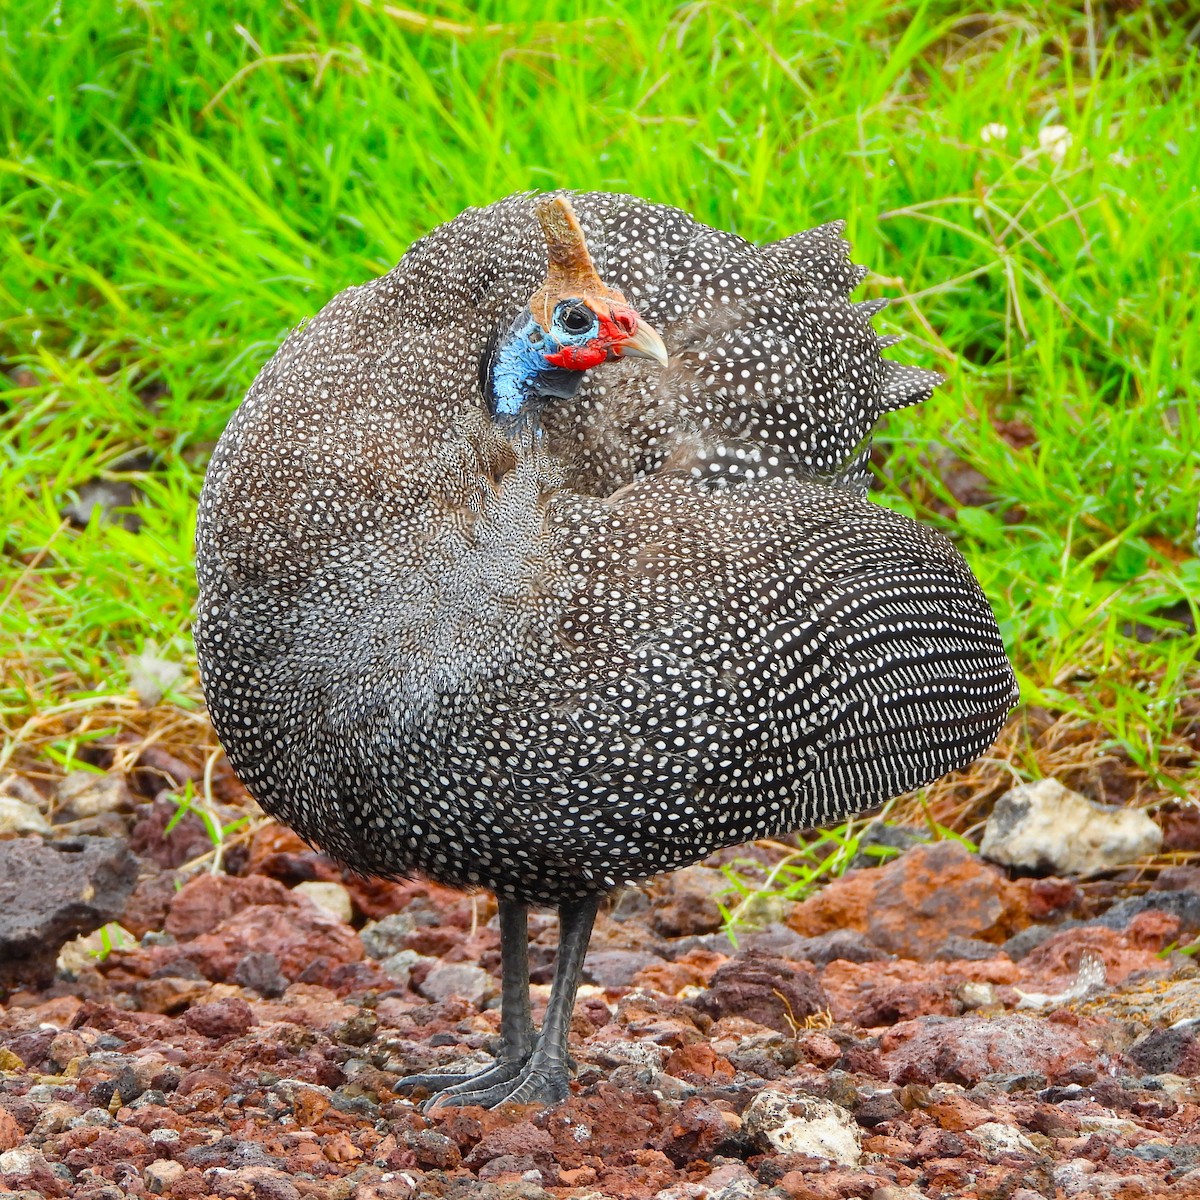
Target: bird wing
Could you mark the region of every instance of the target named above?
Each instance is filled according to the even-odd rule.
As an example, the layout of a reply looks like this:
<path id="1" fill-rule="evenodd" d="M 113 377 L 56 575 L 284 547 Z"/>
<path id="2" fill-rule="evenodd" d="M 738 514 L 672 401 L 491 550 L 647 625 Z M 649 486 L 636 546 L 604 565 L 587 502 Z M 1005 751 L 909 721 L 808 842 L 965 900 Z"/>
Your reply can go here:
<path id="1" fill-rule="evenodd" d="M 581 586 L 557 627 L 561 653 L 548 682 L 524 689 L 524 704 L 497 715 L 483 736 L 505 747 L 507 821 L 536 833 L 544 860 L 607 882 L 640 877 L 697 859 L 719 847 L 844 817 L 935 779 L 974 758 L 992 741 L 1016 695 L 1013 676 L 988 604 L 958 552 L 942 537 L 845 489 L 786 479 L 757 480 L 714 495 L 690 480 L 654 478 L 633 487 L 605 511 L 563 504 L 561 538 L 575 549 Z"/>

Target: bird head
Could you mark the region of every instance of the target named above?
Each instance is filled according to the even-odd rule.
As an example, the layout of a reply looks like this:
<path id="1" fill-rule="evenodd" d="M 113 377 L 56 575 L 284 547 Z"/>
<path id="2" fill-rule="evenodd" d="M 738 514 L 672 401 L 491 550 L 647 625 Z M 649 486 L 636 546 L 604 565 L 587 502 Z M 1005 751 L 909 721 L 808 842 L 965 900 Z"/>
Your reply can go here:
<path id="1" fill-rule="evenodd" d="M 666 366 L 667 352 L 658 332 L 643 320 L 620 292 L 604 284 L 594 266 L 579 222 L 568 199 L 558 196 L 540 199 L 535 210 L 547 244 L 548 270 L 544 281 L 506 333 L 485 356 L 481 381 L 493 415 L 501 424 L 535 416 L 539 402 L 552 398 L 574 396 L 586 370 L 622 357 L 648 358 Z"/>

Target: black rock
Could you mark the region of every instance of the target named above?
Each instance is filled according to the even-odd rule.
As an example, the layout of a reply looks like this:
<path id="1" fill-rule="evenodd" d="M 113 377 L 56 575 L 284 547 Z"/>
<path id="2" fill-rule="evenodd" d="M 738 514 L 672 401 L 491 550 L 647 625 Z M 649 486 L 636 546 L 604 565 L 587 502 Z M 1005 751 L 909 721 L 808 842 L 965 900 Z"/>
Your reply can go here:
<path id="1" fill-rule="evenodd" d="M 46 843 L 34 836 L 0 843 L 0 990 L 18 983 L 41 987 L 51 982 L 60 946 L 73 937 L 88 934 L 120 916 L 137 880 L 139 861 L 122 839 L 81 837 Z"/>
<path id="2" fill-rule="evenodd" d="M 244 987 L 256 991 L 265 998 L 276 998 L 282 995 L 288 986 L 288 980 L 283 976 L 279 962 L 274 954 L 264 951 L 250 951 L 239 960 L 234 970 L 234 981 Z"/>
<path id="3" fill-rule="evenodd" d="M 819 966 L 824 966 L 835 960 L 840 960 L 858 963 L 888 961 L 894 957 L 876 946 L 862 932 L 851 929 L 841 929 L 810 937 L 798 937 L 797 943 L 786 957 L 806 959 Z"/>
<path id="4" fill-rule="evenodd" d="M 891 861 L 901 853 L 915 845 L 927 843 L 931 838 L 927 832 L 903 826 L 895 826 L 879 820 L 869 823 L 859 836 L 857 852 L 849 864 L 850 868 L 876 867 Z"/>
<path id="5" fill-rule="evenodd" d="M 1053 925 L 1034 925 L 1022 930 L 1004 942 L 1000 948 L 1011 959 L 1016 962 L 1021 960 L 1058 932 L 1086 924 L 1087 923 L 1076 919 L 1068 919 Z"/>
<path id="6" fill-rule="evenodd" d="M 903 1118 L 905 1110 L 892 1092 L 875 1094 L 861 1102 L 853 1112 L 858 1123 L 867 1128 L 873 1128 L 889 1120 Z"/>
<path id="7" fill-rule="evenodd" d="M 1003 948 L 979 939 L 955 935 L 951 935 L 944 940 L 933 955 L 933 961 L 941 962 L 962 961 L 980 961 L 992 958 L 1003 952 Z"/>
<path id="8" fill-rule="evenodd" d="M 630 986 L 635 975 L 646 967 L 659 964 L 664 961 L 659 955 L 643 950 L 602 949 L 590 951 L 585 958 L 582 977 L 586 981 L 605 988 Z"/>
<path id="9" fill-rule="evenodd" d="M 1190 1074 L 1200 1067 L 1200 1045 L 1197 1040 L 1197 1029 L 1190 1024 L 1178 1027 L 1154 1029 L 1133 1043 L 1126 1052 L 1128 1057 L 1149 1074 Z"/>

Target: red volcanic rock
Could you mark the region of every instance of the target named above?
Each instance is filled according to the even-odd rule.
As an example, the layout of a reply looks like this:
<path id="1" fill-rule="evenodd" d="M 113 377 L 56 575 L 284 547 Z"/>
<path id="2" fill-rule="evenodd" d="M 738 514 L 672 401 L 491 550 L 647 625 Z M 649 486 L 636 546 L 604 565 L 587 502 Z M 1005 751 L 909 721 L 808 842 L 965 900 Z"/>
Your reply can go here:
<path id="1" fill-rule="evenodd" d="M 706 934 L 719 930 L 724 920 L 716 897 L 730 891 L 731 886 L 728 879 L 722 872 L 706 866 L 691 866 L 652 884 L 657 902 L 650 912 L 650 927 L 660 935 L 671 937 Z"/>
<path id="2" fill-rule="evenodd" d="M 925 1017 L 897 1025 L 882 1036 L 880 1046 L 892 1082 L 931 1084 L 942 1080 L 971 1086 L 992 1073 L 1037 1073 L 1052 1082 L 1066 1075 L 1074 1065 L 1095 1063 L 1096 1053 L 1073 1027 L 1023 1015 L 1007 1015 L 991 1019 L 975 1017 Z"/>
<path id="3" fill-rule="evenodd" d="M 928 959 L 949 937 L 958 936 L 999 943 L 1030 923 L 1021 889 L 1010 883 L 998 869 L 986 864 L 955 841 L 915 846 L 886 867 L 851 871 L 793 910 L 787 925 L 804 936 L 815 936 L 834 929 L 849 928 L 863 933 L 879 948 L 912 959 Z"/>
<path id="4" fill-rule="evenodd" d="M 518 1124 L 494 1130 L 480 1140 L 463 1161 L 468 1168 L 476 1170 L 485 1164 L 499 1158 L 508 1156 L 532 1158 L 540 1167 L 548 1167 L 553 1160 L 554 1141 L 551 1135 L 543 1129 L 538 1128 L 528 1120 Z"/>
<path id="5" fill-rule="evenodd" d="M 253 1011 L 247 1001 L 234 997 L 225 997 L 213 1001 L 192 1006 L 183 1016 L 184 1024 L 206 1037 L 226 1039 L 243 1035 L 254 1023 Z"/>
<path id="6" fill-rule="evenodd" d="M 249 953 L 272 955 L 284 979 L 289 981 L 322 982 L 344 964 L 360 962 L 364 955 L 362 942 L 352 928 L 306 899 L 261 876 L 244 879 L 225 879 L 228 888 L 200 887 L 195 880 L 196 892 L 183 904 L 181 916 L 173 909 L 167 925 L 193 932 L 205 912 L 219 919 L 204 932 L 174 946 L 160 946 L 137 952 L 138 963 L 146 974 L 169 975 L 184 959 L 208 981 L 236 982 L 239 965 Z M 220 920 L 220 916 L 238 896 L 249 904 Z"/>
<path id="7" fill-rule="evenodd" d="M 0 1108 L 0 1153 L 14 1148 L 20 1144 L 24 1137 L 24 1131 L 18 1122 L 8 1111 Z"/>
<path id="8" fill-rule="evenodd" d="M 1071 880 L 1051 876 L 1039 879 L 1023 877 L 1013 881 L 1013 885 L 1022 895 L 1031 920 L 1044 921 L 1063 914 L 1077 914 L 1082 905 L 1083 895 L 1077 883 Z"/>
<path id="9" fill-rule="evenodd" d="M 163 929 L 167 915 L 178 894 L 176 890 L 177 877 L 173 871 L 161 871 L 140 879 L 126 903 L 118 922 L 137 939 L 141 939 L 146 933 Z"/>
<path id="10" fill-rule="evenodd" d="M 738 1016 L 786 1033 L 794 1032 L 807 1018 L 828 1009 L 828 1002 L 814 970 L 762 951 L 750 950 L 732 960 L 716 971 L 707 990 L 696 999 L 694 1006 L 716 1019 L 727 1016 Z"/>
<path id="11" fill-rule="evenodd" d="M 857 1170 L 835 1170 L 824 1173 L 802 1170 L 789 1171 L 781 1178 L 778 1185 L 780 1192 L 790 1200 L 855 1200 L 859 1197 L 882 1197 L 887 1200 L 887 1189 L 881 1186 L 886 1181 L 876 1175 Z M 898 1200 L 908 1200 L 919 1193 L 899 1193 Z"/>
<path id="12" fill-rule="evenodd" d="M 1124 931 L 1115 931 L 1099 925 L 1069 928 L 1054 934 L 1022 959 L 1021 966 L 1029 978 L 1046 981 L 1047 986 L 1067 986 L 1075 980 L 1083 955 L 1090 954 L 1104 960 L 1107 984 L 1119 984 L 1134 972 L 1143 971 L 1166 972 L 1170 966 L 1158 956 L 1158 951 L 1178 933 L 1179 923 L 1175 917 L 1158 911 L 1147 911 L 1134 918 Z"/>
<path id="13" fill-rule="evenodd" d="M 711 1103 L 698 1097 L 692 1097 L 683 1104 L 661 1137 L 658 1147 L 679 1167 L 697 1160 L 709 1161 L 719 1145 L 728 1140 L 734 1131 L 734 1125 L 741 1123 L 734 1115 L 717 1108 Z"/>
<path id="14" fill-rule="evenodd" d="M 869 1026 L 889 1024 L 926 1015 L 954 1015 L 962 1008 L 956 997 L 964 982 L 1006 985 L 1021 982 L 1024 978 L 1019 967 L 998 951 L 996 958 L 945 963 L 922 963 L 904 958 L 882 963 L 833 962 L 823 971 L 821 980 L 834 1019 Z"/>
<path id="15" fill-rule="evenodd" d="M 953 1132 L 969 1130 L 994 1119 L 993 1114 L 987 1109 L 971 1101 L 965 1095 L 952 1093 L 941 1097 L 929 1104 L 925 1111 L 944 1129 Z"/>
<path id="16" fill-rule="evenodd" d="M 677 995 L 687 987 L 705 987 L 709 985 L 717 970 L 729 960 L 727 956 L 710 950 L 696 948 L 670 962 L 665 961 L 652 964 L 637 972 L 633 980 L 634 985 L 673 996 Z"/>
<path id="17" fill-rule="evenodd" d="M 664 1064 L 664 1071 L 668 1074 L 679 1077 L 686 1078 L 690 1076 L 705 1080 L 732 1078 L 735 1073 L 733 1066 L 723 1057 L 717 1054 L 709 1044 L 704 1042 L 692 1042 L 673 1051 Z"/>
<path id="18" fill-rule="evenodd" d="M 608 1164 L 651 1144 L 664 1132 L 667 1119 L 654 1099 L 645 1095 L 629 1093 L 603 1081 L 591 1095 L 573 1095 L 562 1104 L 533 1117 L 535 1124 L 550 1134 L 553 1140 L 555 1158 L 561 1167 L 572 1169 L 588 1163 L 594 1165 L 598 1158 Z"/>
<path id="19" fill-rule="evenodd" d="M 218 924 L 247 908 L 256 905 L 294 905 L 300 900 L 275 880 L 255 876 L 244 878 L 204 873 L 195 877 L 182 887 L 172 900 L 164 927 L 165 932 L 182 942 L 213 931 Z"/>
<path id="20" fill-rule="evenodd" d="M 342 881 L 342 872 L 333 860 L 308 845 L 293 831 L 284 826 L 271 822 L 258 829 L 250 842 L 249 855 L 243 872 L 247 877 L 268 876 L 290 885 L 305 881 Z"/>
<path id="21" fill-rule="evenodd" d="M 213 850 L 213 845 L 203 821 L 192 811 L 179 816 L 179 806 L 168 792 L 161 792 L 151 805 L 142 806 L 129 836 L 129 847 L 141 857 L 148 859 L 164 869 L 174 869 Z"/>

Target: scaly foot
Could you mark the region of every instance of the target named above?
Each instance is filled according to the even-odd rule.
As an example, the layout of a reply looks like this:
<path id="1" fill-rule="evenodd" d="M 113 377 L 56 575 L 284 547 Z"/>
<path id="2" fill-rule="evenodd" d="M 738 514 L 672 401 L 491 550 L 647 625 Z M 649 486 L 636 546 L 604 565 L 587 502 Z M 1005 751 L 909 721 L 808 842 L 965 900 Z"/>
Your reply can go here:
<path id="1" fill-rule="evenodd" d="M 568 1065 L 559 1057 L 552 1055 L 539 1048 L 507 1078 L 492 1077 L 490 1072 L 476 1077 L 470 1083 L 444 1089 L 421 1106 L 424 1113 L 442 1107 L 477 1105 L 488 1109 L 504 1104 L 556 1104 L 566 1099 L 570 1093 Z"/>
<path id="2" fill-rule="evenodd" d="M 400 1092 L 422 1089 L 432 1094 L 420 1106 L 424 1111 L 446 1098 L 505 1086 L 518 1077 L 531 1056 L 527 1054 L 519 1058 L 500 1057 L 494 1064 L 480 1071 L 467 1073 L 447 1072 L 428 1072 L 401 1077 L 392 1086 L 392 1090 Z"/>

